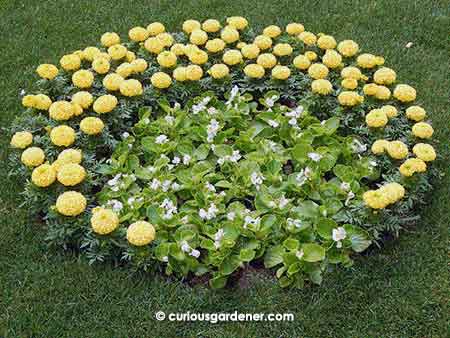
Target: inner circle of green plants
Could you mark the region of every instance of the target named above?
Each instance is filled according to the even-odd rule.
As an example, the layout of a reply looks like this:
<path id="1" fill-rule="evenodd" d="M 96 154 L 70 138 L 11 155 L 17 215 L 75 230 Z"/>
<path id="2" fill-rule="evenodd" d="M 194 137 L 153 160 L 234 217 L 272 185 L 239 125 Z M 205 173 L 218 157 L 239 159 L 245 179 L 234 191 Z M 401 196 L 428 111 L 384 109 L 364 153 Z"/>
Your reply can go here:
<path id="1" fill-rule="evenodd" d="M 42 64 L 36 70 L 41 79 L 22 95 L 23 112 L 18 115 L 11 128 L 11 173 L 24 179 L 23 207 L 45 220 L 48 245 L 78 251 L 91 261 L 107 261 L 179 277 L 206 276 L 212 288 L 220 288 L 246 264 L 262 264 L 276 274 L 281 286 L 301 287 L 305 281 L 321 284 L 323 274 L 339 264 L 350 267 L 353 256 L 393 235 L 418 218 L 416 210 L 431 188 L 430 181 L 437 172 L 431 165 L 436 156 L 431 140 L 433 129 L 427 118 L 427 111 L 416 101 L 416 89 L 397 80 L 397 72 L 386 66 L 384 57 L 361 51 L 358 43 L 352 40 L 336 41 L 332 35 L 309 33 L 301 23 L 290 23 L 285 27 L 269 26 L 260 31 L 253 30 L 244 17 L 229 17 L 224 20 L 184 21 L 181 32 L 168 32 L 162 23 L 154 22 L 145 27 L 133 27 L 126 38 L 110 31 L 102 35 L 98 46 L 90 46 L 61 57 L 58 65 Z"/>

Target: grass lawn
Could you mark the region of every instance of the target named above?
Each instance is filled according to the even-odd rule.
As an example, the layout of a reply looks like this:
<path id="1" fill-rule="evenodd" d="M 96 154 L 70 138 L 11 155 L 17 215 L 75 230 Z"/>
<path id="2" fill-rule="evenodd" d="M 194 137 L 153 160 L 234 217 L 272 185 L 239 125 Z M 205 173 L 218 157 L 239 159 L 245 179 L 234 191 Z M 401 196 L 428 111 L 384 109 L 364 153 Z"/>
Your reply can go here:
<path id="1" fill-rule="evenodd" d="M 358 258 L 354 267 L 346 270 L 340 269 L 327 275 L 322 286 L 295 290 L 282 290 L 270 275 L 247 272 L 249 281 L 246 286 L 216 291 L 200 286 L 193 287 L 151 275 L 136 275 L 125 269 L 114 269 L 107 265 L 89 266 L 83 259 L 61 252 L 47 252 L 41 223 L 28 217 L 27 210 L 19 209 L 21 182 L 7 179 L 6 161 L 8 141 L 2 128 L 1 135 L 1 169 L 2 185 L 0 199 L 0 337 L 95 338 L 106 337 L 269 337 L 398 338 L 402 337 L 443 338 L 448 334 L 448 306 L 449 284 L 447 247 L 450 218 L 449 140 L 450 132 L 448 95 L 450 87 L 449 64 L 449 45 L 450 7 L 447 0 L 364 0 L 280 1 L 252 0 L 114 1 L 96 0 L 22 1 L 0 0 L 0 77 L 1 127 L 6 129 L 15 115 L 20 113 L 19 90 L 28 88 L 35 79 L 34 69 L 41 62 L 57 63 L 60 56 L 70 51 L 96 43 L 104 31 L 116 31 L 125 35 L 129 28 L 158 20 L 177 31 L 184 19 L 222 18 L 231 15 L 245 15 L 252 25 L 260 27 L 271 24 L 284 25 L 292 21 L 302 22 L 311 31 L 332 33 L 337 39 L 352 38 L 366 51 L 386 56 L 387 65 L 395 69 L 400 79 L 418 88 L 418 100 L 429 111 L 435 126 L 441 156 L 438 164 L 446 174 L 430 197 L 429 207 L 421 211 L 422 221 L 403 232 L 400 239 L 388 242 L 381 250 L 374 250 L 367 256 Z M 294 322 L 244 322 L 211 324 L 206 322 L 156 322 L 153 314 L 159 310 L 170 312 L 290 312 L 295 314 Z M 410 49 L 404 47 L 409 42 L 414 43 Z"/>

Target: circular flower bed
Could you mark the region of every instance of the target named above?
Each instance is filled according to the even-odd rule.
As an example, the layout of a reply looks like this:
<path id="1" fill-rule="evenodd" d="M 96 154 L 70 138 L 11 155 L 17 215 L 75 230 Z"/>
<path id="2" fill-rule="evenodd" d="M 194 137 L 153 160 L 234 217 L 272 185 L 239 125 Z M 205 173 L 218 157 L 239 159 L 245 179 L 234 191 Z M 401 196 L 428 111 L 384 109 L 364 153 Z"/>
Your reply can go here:
<path id="1" fill-rule="evenodd" d="M 24 94 L 21 102 L 25 108 L 12 125 L 12 173 L 25 178 L 24 206 L 45 219 L 49 245 L 79 250 L 93 261 L 129 262 L 139 269 L 163 271 L 178 276 L 208 276 L 211 287 L 224 287 L 229 276 L 249 262 L 260 261 L 268 268 L 274 268 L 282 286 L 302 286 L 306 279 L 320 284 L 324 272 L 335 264 L 352 265 L 352 254 L 363 251 L 387 234 L 394 234 L 417 218 L 415 211 L 429 189 L 434 170 L 430 165 L 437 156 L 430 142 L 433 132 L 425 109 L 415 103 L 416 90 L 409 85 L 398 83 L 396 71 L 385 66 L 383 57 L 360 52 L 358 44 L 351 40 L 336 41 L 333 36 L 308 32 L 300 23 L 289 23 L 285 29 L 272 25 L 259 32 L 252 31 L 244 17 L 228 17 L 224 23 L 213 19 L 204 21 L 186 20 L 180 33 L 169 33 L 163 24 L 157 22 L 130 29 L 127 43 L 116 32 L 102 34 L 100 46 L 90 46 L 62 57 L 58 66 L 43 63 L 36 69 L 40 78 L 32 92 Z"/>

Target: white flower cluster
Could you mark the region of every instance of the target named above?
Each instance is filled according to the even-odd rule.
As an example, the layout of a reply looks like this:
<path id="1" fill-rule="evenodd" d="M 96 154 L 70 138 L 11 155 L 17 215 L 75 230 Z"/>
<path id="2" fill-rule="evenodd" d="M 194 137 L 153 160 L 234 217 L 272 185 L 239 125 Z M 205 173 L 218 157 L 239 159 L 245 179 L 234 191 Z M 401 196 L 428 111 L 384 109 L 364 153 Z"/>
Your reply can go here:
<path id="1" fill-rule="evenodd" d="M 212 143 L 214 138 L 217 134 L 220 128 L 219 122 L 216 120 L 211 118 L 210 123 L 207 127 L 207 141 L 210 143 Z"/>
<path id="2" fill-rule="evenodd" d="M 246 229 L 247 229 L 248 225 L 255 227 L 259 226 L 260 222 L 260 217 L 257 217 L 255 218 L 248 215 L 244 217 L 244 223 L 243 228 Z"/>
<path id="3" fill-rule="evenodd" d="M 253 172 L 250 177 L 250 179 L 253 185 L 255 186 L 256 190 L 259 190 L 261 185 L 265 179 L 265 178 L 261 173 Z"/>
<path id="4" fill-rule="evenodd" d="M 203 100 L 197 104 L 193 105 L 192 108 L 193 114 L 197 114 L 202 111 L 206 109 L 208 103 L 209 103 L 211 99 L 212 98 L 208 96 L 204 98 L 203 99 Z"/>
<path id="5" fill-rule="evenodd" d="M 188 241 L 182 241 L 181 244 L 181 250 L 184 252 L 189 254 L 189 255 L 194 257 L 197 258 L 200 256 L 200 251 L 191 247 L 190 246 L 187 242 Z"/>
<path id="6" fill-rule="evenodd" d="M 298 128 L 298 124 L 297 126 L 298 121 L 297 121 L 301 116 L 302 115 L 304 110 L 303 106 L 298 106 L 294 110 L 288 111 L 290 112 L 285 113 L 285 116 L 290 118 L 288 122 L 291 126 Z"/>
<path id="7" fill-rule="evenodd" d="M 165 209 L 165 212 L 162 217 L 163 219 L 168 220 L 172 219 L 174 214 L 177 214 L 178 211 L 176 206 L 173 202 L 173 201 L 167 198 L 166 197 L 160 206 L 161 208 Z"/>
<path id="8" fill-rule="evenodd" d="M 333 229 L 332 232 L 332 239 L 336 242 L 336 246 L 337 248 L 341 248 L 342 247 L 342 243 L 341 241 L 345 239 L 347 235 L 346 230 L 342 227 L 338 227 L 337 229 Z"/>
<path id="9" fill-rule="evenodd" d="M 305 184 L 307 180 L 311 177 L 312 173 L 312 170 L 308 167 L 307 167 L 303 169 L 296 175 L 296 180 L 299 186 L 301 186 Z"/>
<path id="10" fill-rule="evenodd" d="M 296 227 L 297 228 L 301 228 L 302 224 L 302 221 L 298 219 L 287 218 L 287 225 Z"/>
<path id="11" fill-rule="evenodd" d="M 214 247 L 217 249 L 219 249 L 221 245 L 221 242 L 224 236 L 224 230 L 225 229 L 221 228 L 215 233 L 214 238 Z"/>
<path id="12" fill-rule="evenodd" d="M 224 164 L 227 161 L 235 163 L 237 163 L 242 157 L 239 150 L 234 150 L 232 153 L 232 155 L 227 155 L 223 157 L 219 158 L 218 157 L 217 163 L 220 165 Z"/>
<path id="13" fill-rule="evenodd" d="M 111 199 L 113 200 L 109 200 L 106 204 L 107 207 L 111 207 L 111 208 L 114 212 L 119 213 L 123 208 L 123 203 L 115 199 Z"/>
<path id="14" fill-rule="evenodd" d="M 199 210 L 199 214 L 200 218 L 208 220 L 210 220 L 216 217 L 217 213 L 219 210 L 214 203 L 211 203 L 208 209 L 206 210 L 202 208 Z"/>
<path id="15" fill-rule="evenodd" d="M 168 138 L 166 135 L 162 134 L 158 136 L 157 136 L 155 140 L 155 143 L 158 144 L 163 144 L 167 143 L 169 139 Z"/>

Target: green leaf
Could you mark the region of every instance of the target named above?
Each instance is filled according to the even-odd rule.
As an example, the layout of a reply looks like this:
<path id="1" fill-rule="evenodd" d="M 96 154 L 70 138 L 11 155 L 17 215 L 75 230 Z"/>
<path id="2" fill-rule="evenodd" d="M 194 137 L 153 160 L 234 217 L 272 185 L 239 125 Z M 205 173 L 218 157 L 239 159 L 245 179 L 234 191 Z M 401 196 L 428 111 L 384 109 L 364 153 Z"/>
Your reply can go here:
<path id="1" fill-rule="evenodd" d="M 298 143 L 292 150 L 292 155 L 295 160 L 300 161 L 304 161 L 308 159 L 308 153 L 310 153 L 314 150 L 312 146 L 308 144 L 302 143 Z"/>
<path id="2" fill-rule="evenodd" d="M 319 213 L 319 208 L 318 204 L 314 203 L 313 201 L 307 200 L 305 200 L 307 201 L 299 202 L 297 207 L 293 208 L 292 211 L 300 217 L 303 218 L 314 218 L 318 217 Z"/>
<path id="3" fill-rule="evenodd" d="M 275 245 L 277 246 L 270 247 L 267 249 L 264 258 L 264 264 L 266 268 L 271 268 L 283 262 L 283 255 L 285 251 L 281 245 Z"/>
<path id="4" fill-rule="evenodd" d="M 222 263 L 219 268 L 219 271 L 221 275 L 228 275 L 232 273 L 237 269 L 239 268 L 241 262 L 238 256 L 233 255 L 226 258 Z"/>
<path id="5" fill-rule="evenodd" d="M 318 244 L 312 243 L 306 243 L 308 244 L 303 244 L 302 249 L 304 253 L 303 257 L 303 261 L 304 260 L 308 262 L 316 262 L 321 261 L 325 258 L 325 254 L 326 252 L 324 248 Z"/>
<path id="6" fill-rule="evenodd" d="M 227 277 L 225 276 L 218 276 L 209 280 L 209 285 L 214 289 L 218 289 L 222 288 L 226 285 L 227 279 Z"/>
<path id="7" fill-rule="evenodd" d="M 292 238 L 288 238 L 283 242 L 283 246 L 287 249 L 291 251 L 297 251 L 299 246 L 299 241 L 296 239 Z"/>
<path id="8" fill-rule="evenodd" d="M 365 250 L 371 245 L 371 241 L 366 238 L 363 234 L 359 233 L 355 233 L 350 236 L 351 245 L 352 249 L 356 252 L 361 252 Z"/>
<path id="9" fill-rule="evenodd" d="M 318 234 L 322 237 L 326 239 L 331 239 L 332 237 L 332 230 L 337 227 L 337 223 L 334 220 L 326 218 L 321 218 L 318 222 L 316 227 Z"/>
<path id="10" fill-rule="evenodd" d="M 255 256 L 255 251 L 250 249 L 241 249 L 240 252 L 239 256 L 240 260 L 246 262 L 250 262 Z"/>

